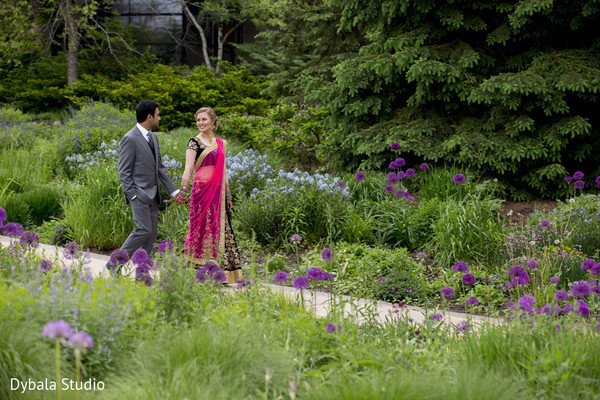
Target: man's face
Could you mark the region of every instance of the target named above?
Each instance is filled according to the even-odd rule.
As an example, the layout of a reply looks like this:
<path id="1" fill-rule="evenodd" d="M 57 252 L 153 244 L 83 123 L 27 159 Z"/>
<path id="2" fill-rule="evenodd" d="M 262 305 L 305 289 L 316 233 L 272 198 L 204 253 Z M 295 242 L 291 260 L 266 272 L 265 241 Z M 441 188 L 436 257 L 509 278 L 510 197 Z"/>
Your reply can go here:
<path id="1" fill-rule="evenodd" d="M 159 127 L 160 117 L 160 111 L 158 107 L 155 110 L 154 115 L 152 116 L 149 115 L 148 118 L 150 122 L 151 127 L 150 128 L 151 131 L 156 129 Z"/>

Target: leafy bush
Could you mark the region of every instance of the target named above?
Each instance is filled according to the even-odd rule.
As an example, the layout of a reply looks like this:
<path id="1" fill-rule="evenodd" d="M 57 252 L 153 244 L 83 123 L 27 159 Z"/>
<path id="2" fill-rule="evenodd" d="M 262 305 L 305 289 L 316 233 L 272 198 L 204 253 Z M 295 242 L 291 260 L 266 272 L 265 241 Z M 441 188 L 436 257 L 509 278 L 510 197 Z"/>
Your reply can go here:
<path id="1" fill-rule="evenodd" d="M 14 196 L 29 207 L 30 211 L 31 221 L 33 224 L 38 225 L 51 218 L 56 217 L 60 217 L 62 214 L 62 208 L 61 203 L 66 194 L 56 185 L 48 184 L 34 188 L 31 190 Z"/>

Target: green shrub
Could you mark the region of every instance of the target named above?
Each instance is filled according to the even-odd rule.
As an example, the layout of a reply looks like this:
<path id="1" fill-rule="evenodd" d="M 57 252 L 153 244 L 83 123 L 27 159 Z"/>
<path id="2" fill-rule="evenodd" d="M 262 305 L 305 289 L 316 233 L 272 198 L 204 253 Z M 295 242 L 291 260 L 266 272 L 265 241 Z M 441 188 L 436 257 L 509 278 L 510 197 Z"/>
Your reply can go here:
<path id="1" fill-rule="evenodd" d="M 62 213 L 62 208 L 61 203 L 64 197 L 64 191 L 55 185 L 47 184 L 14 196 L 25 204 L 29 206 L 31 219 L 31 222 L 36 225 L 40 225 L 45 221 L 53 217 L 60 217 Z"/>
<path id="2" fill-rule="evenodd" d="M 20 223 L 24 226 L 28 226 L 32 224 L 31 209 L 28 204 L 23 202 L 18 194 L 17 194 L 4 198 L 4 203 L 2 207 L 4 208 L 7 214 L 7 221 Z"/>

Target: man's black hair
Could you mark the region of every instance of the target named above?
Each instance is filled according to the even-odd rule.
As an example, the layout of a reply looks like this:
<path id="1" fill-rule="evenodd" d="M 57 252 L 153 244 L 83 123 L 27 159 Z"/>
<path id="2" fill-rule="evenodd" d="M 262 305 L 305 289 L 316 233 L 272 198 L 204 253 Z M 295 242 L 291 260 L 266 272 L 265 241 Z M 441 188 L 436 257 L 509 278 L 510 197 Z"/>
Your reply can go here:
<path id="1" fill-rule="evenodd" d="M 148 115 L 154 116 L 156 109 L 160 107 L 159 103 L 151 100 L 141 100 L 136 107 L 136 118 L 138 123 L 142 123 L 142 122 L 146 121 Z"/>

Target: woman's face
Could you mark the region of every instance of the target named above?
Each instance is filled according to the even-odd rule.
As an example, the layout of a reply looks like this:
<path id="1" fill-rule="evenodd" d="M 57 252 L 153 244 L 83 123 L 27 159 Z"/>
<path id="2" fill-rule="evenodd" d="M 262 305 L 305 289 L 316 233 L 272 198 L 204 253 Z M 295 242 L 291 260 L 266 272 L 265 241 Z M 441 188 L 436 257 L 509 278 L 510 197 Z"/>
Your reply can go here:
<path id="1" fill-rule="evenodd" d="M 208 114 L 204 112 L 202 112 L 197 114 L 196 118 L 196 122 L 199 130 L 203 133 L 207 133 L 212 132 L 213 128 L 213 122 L 210 118 Z"/>

